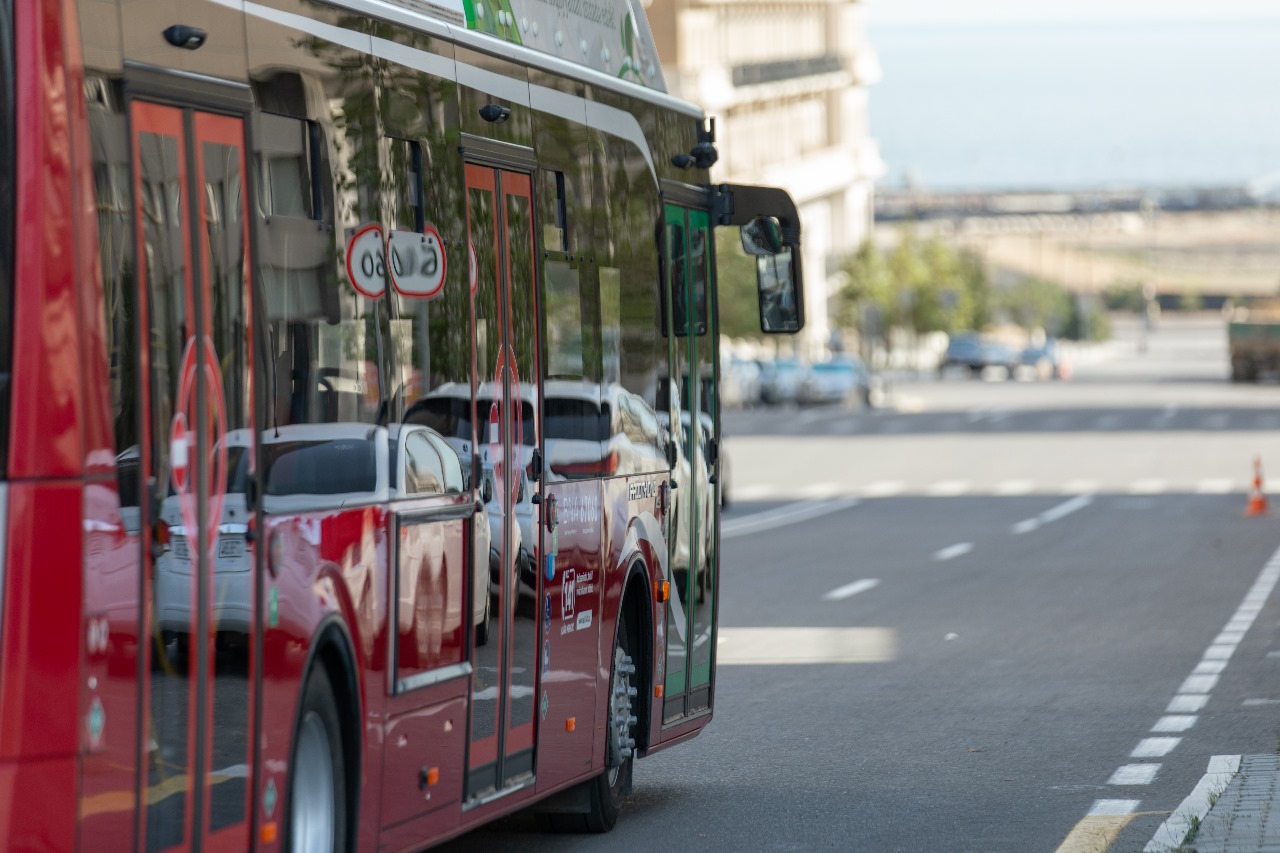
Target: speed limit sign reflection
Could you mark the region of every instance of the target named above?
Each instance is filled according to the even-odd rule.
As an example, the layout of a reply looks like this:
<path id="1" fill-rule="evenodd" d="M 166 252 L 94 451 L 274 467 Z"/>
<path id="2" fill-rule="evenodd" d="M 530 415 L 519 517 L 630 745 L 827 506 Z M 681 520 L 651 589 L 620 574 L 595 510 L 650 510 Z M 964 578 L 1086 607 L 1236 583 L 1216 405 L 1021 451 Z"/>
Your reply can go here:
<path id="1" fill-rule="evenodd" d="M 421 234 L 409 231 L 392 231 L 388 238 L 388 254 L 392 285 L 396 291 L 404 297 L 422 299 L 431 299 L 439 296 L 444 286 L 446 270 L 446 257 L 442 240 L 435 226 L 428 225 Z"/>
<path id="2" fill-rule="evenodd" d="M 348 241 L 346 252 L 346 268 L 349 280 L 354 288 L 365 297 L 377 299 L 385 292 L 386 270 L 382 228 L 376 224 L 366 224 L 356 230 Z"/>

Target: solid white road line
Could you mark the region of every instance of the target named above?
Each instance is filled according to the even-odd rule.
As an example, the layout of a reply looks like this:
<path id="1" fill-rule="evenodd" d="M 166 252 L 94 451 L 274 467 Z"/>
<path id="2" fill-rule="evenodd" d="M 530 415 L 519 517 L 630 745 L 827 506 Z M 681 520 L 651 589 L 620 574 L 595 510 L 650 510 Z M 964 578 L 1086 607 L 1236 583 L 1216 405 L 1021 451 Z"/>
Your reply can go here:
<path id="1" fill-rule="evenodd" d="M 946 561 L 954 559 L 969 553 L 973 550 L 974 544 L 970 542 L 963 542 L 941 549 L 933 554 L 933 560 L 938 561 Z"/>
<path id="2" fill-rule="evenodd" d="M 1153 782 L 1161 766 L 1158 762 L 1151 764 L 1131 764 L 1120 766 L 1112 775 L 1106 784 L 1113 785 L 1145 785 Z"/>
<path id="3" fill-rule="evenodd" d="M 856 498 L 844 498 L 830 501 L 808 501 L 733 519 L 721 525 L 721 540 L 756 533 L 842 511 L 857 506 L 859 502 Z"/>
<path id="4" fill-rule="evenodd" d="M 1254 707 L 1276 705 L 1280 705 L 1280 699 L 1251 698 L 1243 700 L 1242 705 L 1244 707 Z"/>
<path id="5" fill-rule="evenodd" d="M 823 599 L 829 601 L 836 601 L 848 598 L 865 591 L 875 588 L 881 582 L 877 579 L 862 579 L 832 590 L 824 594 Z"/>
<path id="6" fill-rule="evenodd" d="M 1129 756 L 1133 758 L 1156 758 L 1165 756 L 1175 748 L 1183 740 L 1178 737 L 1154 737 L 1142 739 Z"/>
<path id="7" fill-rule="evenodd" d="M 1144 849 L 1144 853 L 1171 853 L 1181 848 L 1186 837 L 1194 823 L 1198 823 L 1209 810 L 1211 803 L 1227 786 L 1239 768 L 1241 756 L 1219 756 L 1211 757 L 1206 773 L 1193 790 L 1171 814 L 1169 818 L 1159 827 L 1151 840 Z"/>
<path id="8" fill-rule="evenodd" d="M 1090 505 L 1094 499 L 1092 495 L 1082 494 L 1070 499 L 1047 510 L 1035 517 L 1021 521 L 1011 527 L 1011 534 L 1018 535 L 1034 531 L 1044 524 L 1051 523 L 1065 517 Z"/>

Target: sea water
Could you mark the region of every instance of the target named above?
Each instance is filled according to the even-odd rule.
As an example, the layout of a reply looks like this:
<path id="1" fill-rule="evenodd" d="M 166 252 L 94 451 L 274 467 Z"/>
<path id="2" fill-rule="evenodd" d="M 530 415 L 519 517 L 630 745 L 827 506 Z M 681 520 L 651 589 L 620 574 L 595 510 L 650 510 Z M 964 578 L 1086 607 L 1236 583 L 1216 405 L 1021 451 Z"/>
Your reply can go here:
<path id="1" fill-rule="evenodd" d="M 1256 21 L 1123 21 L 951 26 L 946 28 L 873 26 L 869 34 L 882 66 L 883 79 L 871 88 L 871 132 L 880 145 L 887 171 L 880 186 L 899 187 L 909 182 L 926 189 L 1005 189 L 1128 186 L 1236 186 L 1271 176 L 1280 185 L 1280 19 Z"/>

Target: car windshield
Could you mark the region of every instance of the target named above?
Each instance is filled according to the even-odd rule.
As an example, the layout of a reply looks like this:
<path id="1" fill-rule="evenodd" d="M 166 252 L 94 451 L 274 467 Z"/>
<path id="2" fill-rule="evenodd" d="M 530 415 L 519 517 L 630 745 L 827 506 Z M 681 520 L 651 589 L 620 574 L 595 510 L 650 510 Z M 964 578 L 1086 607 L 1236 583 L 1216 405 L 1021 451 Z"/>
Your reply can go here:
<path id="1" fill-rule="evenodd" d="M 376 491 L 377 487 L 376 450 L 374 439 L 344 438 L 328 440 L 282 442 L 267 444 L 264 451 L 266 474 L 265 494 L 271 496 L 310 494 L 326 495 Z"/>
<path id="2" fill-rule="evenodd" d="M 548 397 L 544 404 L 544 430 L 548 440 L 569 440 L 606 441 L 611 435 L 608 404 L 601 405 L 591 400 L 562 397 Z"/>

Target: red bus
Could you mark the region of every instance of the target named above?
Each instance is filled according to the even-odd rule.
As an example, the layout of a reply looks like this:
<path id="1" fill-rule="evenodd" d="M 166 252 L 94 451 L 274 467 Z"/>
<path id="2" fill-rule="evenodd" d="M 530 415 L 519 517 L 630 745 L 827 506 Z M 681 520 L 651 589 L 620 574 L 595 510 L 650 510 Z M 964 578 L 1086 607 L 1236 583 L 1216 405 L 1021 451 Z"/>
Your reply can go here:
<path id="1" fill-rule="evenodd" d="M 0 0 L 0 850 L 412 850 L 455 836 L 509 811 L 536 805 L 554 828 L 602 831 L 614 825 L 636 758 L 695 736 L 712 716 L 718 579 L 717 295 L 713 227 L 735 226 L 756 261 L 762 330 L 793 333 L 802 326 L 799 221 L 783 191 L 709 184 L 715 133 L 698 108 L 666 95 L 644 13 L 627 0 L 560 5 L 518 0 Z"/>

